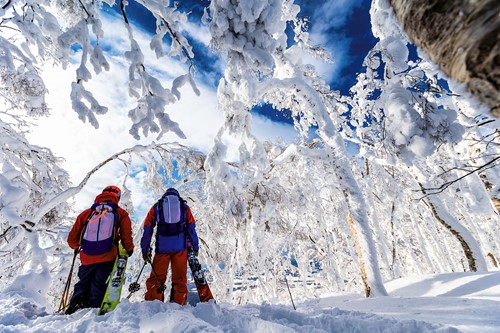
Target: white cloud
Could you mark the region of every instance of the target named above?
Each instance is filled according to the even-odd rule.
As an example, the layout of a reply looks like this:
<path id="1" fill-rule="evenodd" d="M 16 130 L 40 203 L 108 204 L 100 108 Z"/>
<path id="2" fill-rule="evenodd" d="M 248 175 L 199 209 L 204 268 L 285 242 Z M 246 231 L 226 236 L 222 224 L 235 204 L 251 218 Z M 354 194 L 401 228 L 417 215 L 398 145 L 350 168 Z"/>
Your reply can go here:
<path id="1" fill-rule="evenodd" d="M 77 185 L 91 169 L 115 153 L 137 144 L 148 144 L 156 139 L 155 134 L 137 141 L 128 133 L 131 123 L 127 112 L 135 106 L 135 100 L 128 96 L 128 65 L 122 55 L 129 48 L 128 41 L 124 38 L 127 34 L 120 20 L 105 14 L 102 18 L 106 37 L 100 42 L 104 50 L 110 50 L 112 55 L 107 58 L 110 65 L 110 70 L 94 76 L 92 80 L 83 84 L 102 105 L 108 107 L 108 112 L 103 115 L 98 115 L 99 129 L 94 129 L 90 124 L 81 122 L 72 108 L 70 98 L 70 87 L 76 76 L 75 71 L 80 61 L 78 53 L 66 70 L 45 64 L 43 75 L 48 91 L 47 101 L 51 109 L 51 117 L 38 120 L 36 127 L 28 137 L 33 144 L 50 148 L 57 156 L 64 157 L 63 167 L 69 171 L 73 183 Z M 222 123 L 222 116 L 217 109 L 216 92 L 205 86 L 197 80 L 197 85 L 201 92 L 201 96 L 196 96 L 188 85 L 181 89 L 182 99 L 174 104 L 168 105 L 166 111 L 174 121 L 178 122 L 189 139 L 183 140 L 168 132 L 160 142 L 169 142 L 176 141 L 196 148 L 204 152 L 208 152 L 218 129 Z M 187 66 L 167 57 L 158 60 L 155 55 L 149 48 L 150 37 L 141 30 L 134 27 L 134 36 L 142 48 L 148 69 L 160 78 L 164 87 L 170 88 L 172 79 L 187 72 Z M 83 209 L 91 204 L 95 196 L 108 184 L 121 184 L 127 171 L 122 162 L 114 161 L 105 166 L 92 177 L 87 187 L 76 199 L 78 209 Z M 136 190 L 144 190 L 138 185 L 133 185 L 138 180 L 129 178 L 127 183 Z M 141 206 L 141 199 L 134 203 Z"/>
<path id="2" fill-rule="evenodd" d="M 305 59 L 304 61 L 315 66 L 319 74 L 329 82 L 338 80 L 342 69 L 348 64 L 349 60 L 348 51 L 351 40 L 338 32 L 344 27 L 349 17 L 353 21 L 355 18 L 350 17 L 353 8 L 359 6 L 361 1 L 357 0 L 330 0 L 323 2 L 320 6 L 312 5 L 316 6 L 311 17 L 312 26 L 310 32 L 310 37 L 313 43 L 324 46 L 331 53 L 333 60 L 333 64 L 329 64 L 311 57 Z M 309 4 L 304 2 L 303 7 Z"/>
<path id="3" fill-rule="evenodd" d="M 328 30 L 332 28 L 339 28 L 345 26 L 347 20 L 353 8 L 359 6 L 361 0 L 331 0 L 327 1 L 324 1 L 321 5 L 316 7 L 314 12 L 314 16 L 312 19 L 314 23 L 315 30 L 326 32 Z"/>
<path id="4" fill-rule="evenodd" d="M 260 140 L 264 140 L 274 142 L 279 139 L 289 143 L 295 142 L 300 138 L 292 125 L 285 123 L 278 123 L 270 120 L 262 116 L 253 114 L 252 116 L 253 122 L 253 132 Z"/>
<path id="5" fill-rule="evenodd" d="M 189 22 L 183 22 L 180 26 L 181 29 L 186 31 L 190 36 L 199 42 L 208 47 L 211 39 L 211 35 L 209 31 L 209 29 L 207 25 L 199 24 L 195 24 L 191 22 L 187 21 Z"/>
<path id="6" fill-rule="evenodd" d="M 322 34 L 312 33 L 310 35 L 315 44 L 321 45 L 331 53 L 333 59 L 333 63 L 328 63 L 320 59 L 314 57 L 309 54 L 304 54 L 303 59 L 303 63 L 312 64 L 316 69 L 318 75 L 325 79 L 326 82 L 330 82 L 336 80 L 340 75 L 342 69 L 346 62 L 345 54 L 345 50 L 348 45 L 345 40 L 339 40 L 337 44 L 331 45 L 327 45 L 327 36 Z"/>
<path id="7" fill-rule="evenodd" d="M 105 38 L 100 41 L 102 48 L 108 52 L 109 71 L 96 75 L 85 86 L 103 106 L 109 107 L 105 115 L 98 115 L 99 129 L 94 129 L 90 124 L 81 122 L 71 107 L 70 94 L 70 87 L 76 76 L 75 72 L 80 60 L 78 53 L 66 70 L 45 64 L 43 75 L 49 94 L 46 99 L 51 109 L 51 114 L 49 118 L 40 119 L 37 126 L 27 138 L 34 144 L 50 148 L 56 156 L 65 158 L 63 166 L 70 174 L 71 180 L 76 186 L 91 169 L 115 153 L 138 144 L 147 144 L 157 140 L 155 134 L 137 141 L 128 132 L 131 125 L 127 112 L 135 106 L 135 100 L 128 96 L 128 64 L 122 55 L 129 48 L 126 31 L 121 20 L 109 15 L 103 15 L 102 19 Z M 223 115 L 217 108 L 216 90 L 194 78 L 202 95 L 197 96 L 188 85 L 181 88 L 181 99 L 177 102 L 167 106 L 166 111 L 174 121 L 179 123 L 187 138 L 183 140 L 171 133 L 165 134 L 159 142 L 171 142 L 176 141 L 206 153 L 212 148 L 214 138 L 223 123 Z M 87 208 L 106 185 L 115 184 L 120 186 L 128 170 L 121 161 L 113 161 L 94 174 L 83 191 L 75 197 L 75 208 L 79 210 Z M 141 29 L 134 27 L 134 36 L 142 48 L 148 69 L 160 78 L 164 87 L 170 88 L 173 78 L 187 73 L 187 65 L 166 57 L 158 59 L 149 48 L 150 36 Z M 259 139 L 273 141 L 279 138 L 291 142 L 296 140 L 297 136 L 292 125 L 276 123 L 260 116 L 253 115 L 253 132 Z M 156 198 L 145 190 L 142 184 L 144 173 L 139 171 L 127 179 L 127 187 L 131 189 L 138 220 L 142 221 L 147 210 Z M 228 159 L 237 158 L 237 147 L 240 141 L 228 136 L 223 139 L 230 146 L 228 150 Z M 133 168 L 139 169 L 144 167 L 134 164 Z M 205 32 L 196 38 L 204 39 Z"/>

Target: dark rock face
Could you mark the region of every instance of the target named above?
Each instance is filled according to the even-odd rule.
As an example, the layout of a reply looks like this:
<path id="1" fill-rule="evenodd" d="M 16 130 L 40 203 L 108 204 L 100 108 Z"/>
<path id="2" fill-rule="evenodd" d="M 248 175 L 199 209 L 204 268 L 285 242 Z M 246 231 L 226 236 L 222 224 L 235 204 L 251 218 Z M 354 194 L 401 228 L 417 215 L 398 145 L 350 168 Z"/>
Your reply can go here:
<path id="1" fill-rule="evenodd" d="M 440 65 L 441 69 L 449 76 L 458 81 L 467 83 L 469 91 L 481 101 L 490 107 L 493 115 L 500 118 L 500 0 L 491 0 L 390 0 L 396 15 L 412 42 L 427 52 L 433 62 Z"/>

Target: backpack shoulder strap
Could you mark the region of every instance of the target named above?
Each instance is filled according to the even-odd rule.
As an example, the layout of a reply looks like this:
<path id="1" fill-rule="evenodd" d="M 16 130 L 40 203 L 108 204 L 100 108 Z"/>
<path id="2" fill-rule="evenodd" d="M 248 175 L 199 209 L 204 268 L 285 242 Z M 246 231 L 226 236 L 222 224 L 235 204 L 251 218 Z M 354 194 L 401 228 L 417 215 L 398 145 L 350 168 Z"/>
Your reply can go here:
<path id="1" fill-rule="evenodd" d="M 117 211 L 118 209 L 119 207 L 120 209 L 119 205 L 113 202 L 109 202 L 105 203 L 105 205 L 109 206 L 114 210 L 112 211 Z"/>
<path id="2" fill-rule="evenodd" d="M 180 202 L 181 218 L 181 222 L 183 222 L 186 226 L 187 224 L 187 213 L 186 215 L 187 207 L 187 201 L 182 198 L 180 198 Z"/>
<path id="3" fill-rule="evenodd" d="M 163 197 L 157 201 L 154 206 L 156 223 L 157 225 L 162 222 L 164 218 L 163 207 L 164 198 Z"/>
<path id="4" fill-rule="evenodd" d="M 113 213 L 113 219 L 114 217 L 113 224 L 113 241 L 115 245 L 118 245 L 118 237 L 117 239 L 118 231 L 118 219 L 119 215 L 118 212 L 118 208 L 120 208 L 117 203 L 112 202 L 108 202 L 104 204 L 112 208 L 111 212 Z"/>
<path id="5" fill-rule="evenodd" d="M 79 241 L 80 245 L 82 242 L 83 236 L 86 230 L 88 224 L 97 206 L 97 204 L 95 203 L 90 207 L 89 212 L 89 213 L 85 221 L 82 229 L 80 234 Z"/>

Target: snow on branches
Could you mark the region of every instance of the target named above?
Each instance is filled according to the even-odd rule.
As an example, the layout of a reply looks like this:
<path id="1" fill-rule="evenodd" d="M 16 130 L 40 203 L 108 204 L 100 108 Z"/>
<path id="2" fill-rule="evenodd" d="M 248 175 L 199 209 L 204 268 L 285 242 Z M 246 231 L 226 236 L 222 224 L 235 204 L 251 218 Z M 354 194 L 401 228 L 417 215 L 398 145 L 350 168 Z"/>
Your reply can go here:
<path id="1" fill-rule="evenodd" d="M 72 84 L 70 97 L 73 109 L 83 122 L 89 122 L 95 129 L 99 127 L 98 116 L 107 113 L 108 108 L 100 103 L 85 86 L 93 77 L 90 66 L 96 75 L 109 70 L 110 65 L 101 47 L 102 42 L 106 37 L 102 25 L 100 8 L 105 3 L 110 6 L 118 6 L 114 1 L 97 1 L 84 0 L 62 1 L 35 1 L 14 0 L 6 3 L 2 11 L 2 31 L 8 32 L 9 38 L 0 37 L 0 82 L 5 99 L 13 106 L 25 109 L 32 114 L 47 114 L 48 107 L 44 100 L 47 90 L 36 68 L 38 63 L 51 61 L 61 64 L 64 69 L 79 56 L 79 62 L 75 80 Z M 177 123 L 171 119 L 166 111 L 167 105 L 174 103 L 180 98 L 179 90 L 185 82 L 189 82 L 197 95 L 199 92 L 190 74 L 195 72 L 192 50 L 188 42 L 178 31 L 178 23 L 186 21 L 186 13 L 179 12 L 176 7 L 169 7 L 168 1 L 160 4 L 155 1 L 137 1 L 153 14 L 157 21 L 157 34 L 151 40 L 150 47 L 156 54 L 158 58 L 165 56 L 163 38 L 168 33 L 172 39 L 168 56 L 177 57 L 183 62 L 190 61 L 188 73 L 173 80 L 172 90 L 166 88 L 145 63 L 141 48 L 135 39 L 126 14 L 127 1 L 119 1 L 123 21 L 127 29 L 131 49 L 123 54 L 129 62 L 129 95 L 137 100 L 137 106 L 128 113 L 132 123 L 130 134 L 138 140 L 141 134 L 147 136 L 151 133 L 159 133 L 158 137 L 169 131 L 173 132 L 182 139 L 186 137 Z"/>
<path id="2" fill-rule="evenodd" d="M 91 169 L 78 185 L 70 187 L 67 176 L 49 150 L 30 145 L 23 136 L 30 118 L 48 113 L 44 98 L 47 91 L 38 71 L 38 63 L 51 60 L 65 66 L 76 63 L 76 77 L 72 85 L 71 102 L 80 119 L 98 129 L 100 115 L 109 111 L 87 87 L 92 78 L 110 69 L 99 5 L 119 6 L 118 15 L 126 29 L 121 55 L 128 78 L 128 93 L 137 103 L 127 112 L 132 123 L 129 133 L 136 139 L 156 133 L 160 139 L 167 131 L 186 138 L 179 124 L 164 110 L 181 98 L 181 88 L 187 84 L 199 95 L 194 78 L 193 50 L 178 28 L 187 18 L 171 1 L 135 0 L 154 16 L 157 31 L 148 44 L 156 57 L 174 56 L 189 65 L 188 73 L 176 74 L 168 88 L 148 60 L 147 53 L 127 15 L 128 1 L 32 1 L 8 0 L 1 11 L 0 62 L 1 95 L 12 107 L 0 113 L 2 146 L 0 185 L 0 252 L 0 262 L 10 279 L 23 269 L 23 260 L 40 246 L 35 237 L 41 228 L 53 230 L 54 221 L 69 221 L 64 215 L 68 199 L 83 189 L 91 175 L 111 161 L 123 162 L 126 168 L 122 204 L 132 213 L 131 193 L 125 184 L 132 158 L 141 160 L 142 187 L 159 196 L 168 184 L 180 188 L 193 209 L 202 243 L 201 254 L 215 280 L 213 286 L 219 300 L 237 302 L 279 301 L 286 292 L 283 283 L 289 281 L 297 294 L 308 297 L 330 291 L 365 291 L 366 295 L 386 295 L 383 280 L 414 274 L 464 270 L 484 270 L 497 264 L 498 209 L 491 202 L 488 191 L 498 196 L 498 131 L 487 129 L 490 119 L 473 117 L 474 106 L 445 85 L 436 67 L 424 58 L 412 59 L 404 34 L 392 16 L 387 0 L 374 1 L 371 10 L 373 31 L 380 40 L 365 58 L 365 69 L 347 97 L 333 91 L 312 66 L 303 62 L 305 52 L 330 62 L 330 55 L 310 40 L 305 19 L 298 18 L 299 7 L 290 0 L 264 0 L 252 1 L 212 0 L 204 18 L 210 22 L 211 46 L 227 61 L 217 90 L 218 105 L 225 118 L 207 155 L 177 144 L 137 145 L 114 154 Z M 296 143 L 263 142 L 255 135 L 252 107 L 265 102 L 278 110 L 289 110 L 297 136 Z M 61 250 L 63 227 L 45 242 L 54 259 L 49 268 L 61 274 L 59 264 L 67 254 Z M 226 137 L 231 135 L 238 145 L 236 160 L 229 160 Z M 41 250 L 30 266 L 41 265 L 45 272 L 50 265 Z M 22 248 L 23 240 L 29 239 L 31 248 Z M 15 105 L 28 116 L 12 112 Z M 287 32 L 293 31 L 292 47 Z M 346 150 L 347 142 L 356 149 Z M 433 186 L 439 180 L 444 186 Z"/>

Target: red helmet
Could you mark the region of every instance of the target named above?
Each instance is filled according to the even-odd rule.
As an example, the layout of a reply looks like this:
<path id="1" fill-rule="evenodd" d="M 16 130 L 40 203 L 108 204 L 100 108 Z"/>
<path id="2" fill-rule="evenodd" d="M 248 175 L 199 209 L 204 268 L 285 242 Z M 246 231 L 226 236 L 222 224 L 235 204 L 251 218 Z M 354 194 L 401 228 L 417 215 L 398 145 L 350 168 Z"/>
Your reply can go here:
<path id="1" fill-rule="evenodd" d="M 111 185 L 106 187 L 105 187 L 102 193 L 108 192 L 116 194 L 118 197 L 119 199 L 121 196 L 121 189 L 116 186 Z"/>

